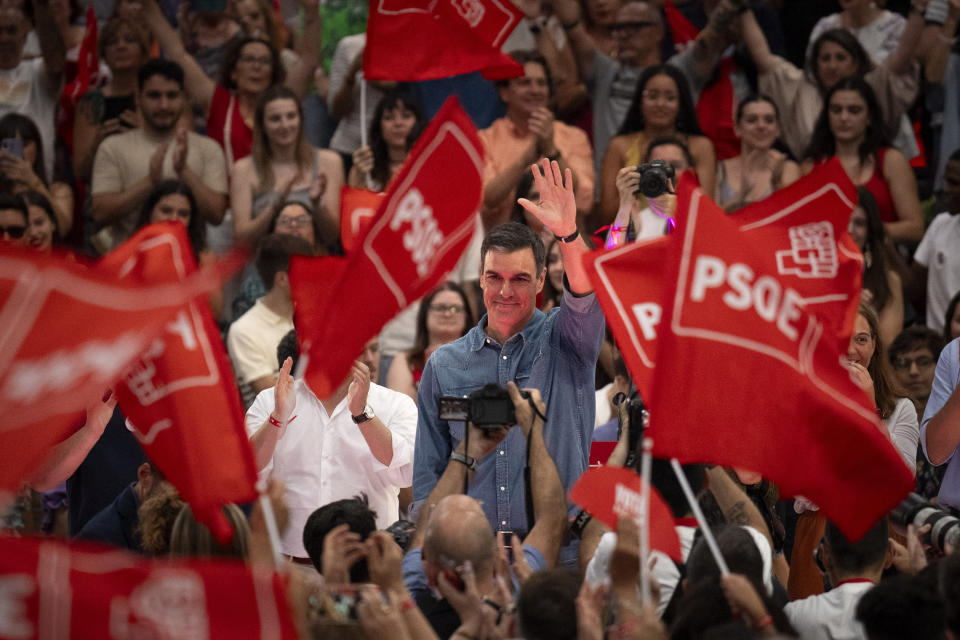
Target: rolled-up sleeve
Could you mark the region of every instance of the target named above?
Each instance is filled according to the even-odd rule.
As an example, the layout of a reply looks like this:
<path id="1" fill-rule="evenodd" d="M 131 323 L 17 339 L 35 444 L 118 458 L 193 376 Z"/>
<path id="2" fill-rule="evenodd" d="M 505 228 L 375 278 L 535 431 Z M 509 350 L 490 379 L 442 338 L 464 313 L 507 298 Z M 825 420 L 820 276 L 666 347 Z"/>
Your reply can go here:
<path id="1" fill-rule="evenodd" d="M 389 483 L 399 487 L 406 487 L 411 485 L 413 478 L 414 447 L 417 429 L 417 409 L 412 400 L 404 394 L 397 393 L 390 399 L 393 405 L 384 425 L 391 431 L 393 456 L 389 465 L 384 465 L 374 458 L 373 463 L 378 474 Z M 374 406 L 375 413 L 378 408 Z"/>
<path id="2" fill-rule="evenodd" d="M 414 453 L 413 484 L 414 512 L 418 509 L 419 504 L 428 497 L 446 466 L 451 449 L 449 434 L 444 422 L 439 420 L 436 403 L 440 393 L 440 386 L 437 378 L 434 360 L 437 354 L 433 355 L 425 365 L 418 391 L 418 414 Z"/>
<path id="3" fill-rule="evenodd" d="M 944 406 L 956 387 L 960 384 L 960 354 L 958 350 L 960 346 L 960 337 L 949 343 L 941 352 L 936 369 L 931 392 L 925 410 L 920 430 L 920 441 L 925 458 L 930 462 L 927 447 L 926 435 L 929 422 Z M 945 464 L 953 458 L 956 453 L 955 449 L 942 464 Z"/>
<path id="4" fill-rule="evenodd" d="M 583 296 L 575 296 L 569 289 L 565 278 L 564 289 L 559 313 L 558 324 L 561 347 L 565 352 L 574 355 L 582 362 L 595 366 L 603 343 L 605 323 L 603 312 L 594 293 Z"/>

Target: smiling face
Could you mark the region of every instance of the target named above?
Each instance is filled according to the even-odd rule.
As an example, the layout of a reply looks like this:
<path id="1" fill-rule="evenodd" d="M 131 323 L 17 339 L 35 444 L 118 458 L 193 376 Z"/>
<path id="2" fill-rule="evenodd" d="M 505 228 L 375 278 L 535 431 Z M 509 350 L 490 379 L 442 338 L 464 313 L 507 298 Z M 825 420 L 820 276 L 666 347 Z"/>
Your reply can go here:
<path id="1" fill-rule="evenodd" d="M 744 106 L 742 114 L 735 128 L 736 135 L 741 138 L 743 143 L 755 149 L 769 149 L 780 135 L 780 128 L 778 123 L 776 109 L 772 104 L 764 100 L 756 100 Z"/>
<path id="2" fill-rule="evenodd" d="M 641 107 L 646 127 L 654 129 L 674 129 L 679 110 L 679 94 L 677 84 L 671 76 L 664 74 L 660 74 L 649 79 L 641 94 L 642 100 Z"/>
<path id="3" fill-rule="evenodd" d="M 829 126 L 837 142 L 856 142 L 863 139 L 870 121 L 866 102 L 858 92 L 850 90 L 839 90 L 832 95 L 828 107 Z"/>
<path id="4" fill-rule="evenodd" d="M 264 132 L 271 145 L 275 147 L 289 147 L 296 144 L 301 132 L 301 118 L 297 103 L 293 100 L 288 98 L 279 98 L 264 105 L 263 120 Z"/>
<path id="5" fill-rule="evenodd" d="M 463 299 L 456 291 L 444 290 L 436 294 L 429 305 L 426 322 L 429 339 L 431 344 L 435 341 L 435 337 L 461 336 L 466 328 L 466 310 Z"/>
<path id="6" fill-rule="evenodd" d="M 50 251 L 52 248 L 55 229 L 54 225 L 50 218 L 42 207 L 35 205 L 29 205 L 28 210 L 29 214 L 27 231 L 25 236 L 26 244 L 32 248 L 41 251 Z"/>
<path id="7" fill-rule="evenodd" d="M 872 334 L 870 326 L 866 318 L 862 315 L 858 314 L 855 321 L 853 331 L 848 345 L 847 360 L 850 362 L 856 362 L 868 368 L 876 349 L 876 339 Z"/>
<path id="8" fill-rule="evenodd" d="M 545 278 L 546 268 L 538 275 L 532 248 L 526 248 L 508 253 L 491 249 L 486 252 L 480 280 L 488 316 L 487 332 L 501 343 L 524 327 L 534 314 L 537 294 L 542 290 Z"/>
<path id="9" fill-rule="evenodd" d="M 270 49 L 264 42 L 249 42 L 242 47 L 236 64 L 231 74 L 232 79 L 236 86 L 238 92 L 254 94 L 260 94 L 271 85 L 273 57 Z"/>
<path id="10" fill-rule="evenodd" d="M 901 354 L 893 362 L 893 368 L 899 382 L 918 400 L 925 401 L 930 395 L 936 367 L 936 361 L 930 349 L 924 346 Z"/>
<path id="11" fill-rule="evenodd" d="M 312 247 L 315 243 L 315 235 L 314 222 L 308 211 L 301 204 L 288 204 L 279 212 L 274 228 L 276 233 L 292 235 L 302 238 L 308 242 Z"/>
<path id="12" fill-rule="evenodd" d="M 416 114 L 398 102 L 394 107 L 385 109 L 380 122 L 383 140 L 389 148 L 406 149 L 408 136 L 416 124 Z"/>
<path id="13" fill-rule="evenodd" d="M 815 66 L 819 80 L 825 89 L 833 87 L 839 80 L 852 75 L 856 72 L 856 62 L 853 56 L 845 49 L 834 42 L 828 41 L 822 44 L 818 52 Z"/>
<path id="14" fill-rule="evenodd" d="M 507 85 L 499 89 L 501 99 L 506 104 L 508 115 L 515 119 L 527 119 L 538 108 L 547 106 L 549 97 L 549 88 L 546 73 L 542 65 L 536 62 L 529 62 L 524 65 L 525 76 L 521 78 L 510 79 Z"/>

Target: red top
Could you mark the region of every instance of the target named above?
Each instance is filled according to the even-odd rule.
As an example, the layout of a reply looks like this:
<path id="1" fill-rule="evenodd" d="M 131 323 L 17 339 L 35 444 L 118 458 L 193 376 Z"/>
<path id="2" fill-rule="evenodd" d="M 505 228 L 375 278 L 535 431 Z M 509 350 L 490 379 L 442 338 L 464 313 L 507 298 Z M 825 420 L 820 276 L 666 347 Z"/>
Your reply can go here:
<path id="1" fill-rule="evenodd" d="M 253 135 L 252 129 L 246 125 L 240 112 L 238 101 L 232 93 L 223 87 L 217 85 L 210 106 L 207 124 L 207 135 L 219 143 L 224 150 L 227 163 L 227 173 L 231 172 L 233 163 L 240 159 L 250 155 L 252 149 Z"/>
<path id="2" fill-rule="evenodd" d="M 881 148 L 878 152 L 873 174 L 867 182 L 862 185 L 865 188 L 873 195 L 876 200 L 880 217 L 883 222 L 894 222 L 899 220 L 889 187 L 883 175 L 883 170 L 886 148 Z"/>

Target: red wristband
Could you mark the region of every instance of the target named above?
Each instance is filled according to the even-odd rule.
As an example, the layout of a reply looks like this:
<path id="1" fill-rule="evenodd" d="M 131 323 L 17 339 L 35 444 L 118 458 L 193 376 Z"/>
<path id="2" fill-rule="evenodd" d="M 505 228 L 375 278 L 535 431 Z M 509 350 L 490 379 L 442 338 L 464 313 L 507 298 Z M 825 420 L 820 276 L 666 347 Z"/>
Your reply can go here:
<path id="1" fill-rule="evenodd" d="M 278 428 L 282 428 L 286 425 L 275 418 L 272 413 L 268 415 L 268 422 L 272 425 Z M 297 416 L 295 415 L 289 419 L 286 423 L 287 424 L 291 423 Z"/>
<path id="2" fill-rule="evenodd" d="M 399 609 L 401 613 L 406 613 L 417 606 L 412 598 L 408 598 L 399 604 Z"/>

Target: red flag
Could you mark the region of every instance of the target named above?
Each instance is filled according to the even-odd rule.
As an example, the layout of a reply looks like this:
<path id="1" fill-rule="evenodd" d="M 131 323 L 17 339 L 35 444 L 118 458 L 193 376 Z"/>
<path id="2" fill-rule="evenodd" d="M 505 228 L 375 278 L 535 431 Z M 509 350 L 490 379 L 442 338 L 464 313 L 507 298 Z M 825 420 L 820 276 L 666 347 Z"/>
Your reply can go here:
<path id="1" fill-rule="evenodd" d="M 0 488 L 15 488 L 48 453 L 50 449 L 83 423 L 83 410 L 92 400 L 97 399 L 136 361 L 183 304 L 217 284 L 201 273 L 181 283 L 150 286 L 116 279 L 60 255 L 46 255 L 4 247 L 0 249 L 0 400 L 5 415 L 0 424 Z"/>
<path id="2" fill-rule="evenodd" d="M 664 11 L 674 44 L 675 52 L 680 53 L 690 46 L 699 34 L 699 30 L 668 0 L 664 6 Z"/>
<path id="3" fill-rule="evenodd" d="M 621 467 L 603 467 L 587 469 L 570 491 L 570 500 L 580 506 L 609 527 L 616 530 L 618 517 L 626 517 L 636 521 L 641 519 L 640 505 L 643 480 L 635 471 Z M 656 490 L 650 486 L 650 548 L 659 550 L 678 562 L 682 562 L 680 542 L 675 528 L 675 522 L 670 509 Z"/>
<path id="4" fill-rule="evenodd" d="M 243 503 L 255 499 L 256 468 L 244 427 L 240 395 L 209 305 L 202 298 L 183 305 L 174 318 L 165 324 L 163 333 L 153 341 L 117 387 L 119 405 L 146 453 L 190 504 L 198 520 L 205 523 L 220 540 L 230 540 L 231 530 L 219 507 L 228 502 Z M 149 225 L 96 264 L 97 270 L 133 283 L 152 284 L 181 282 L 198 268 L 184 233 L 170 233 L 184 229 L 181 223 Z"/>
<path id="5" fill-rule="evenodd" d="M 286 599 L 286 580 L 275 574 L 248 567 L 239 560 L 168 561 L 147 559 L 120 550 L 105 550 L 93 545 L 66 545 L 48 540 L 25 538 L 0 539 L 0 594 L 3 614 L 0 620 L 0 638 L 109 638 L 122 639 L 149 638 L 168 640 L 182 638 L 238 640 L 245 638 L 298 638 Z"/>
<path id="6" fill-rule="evenodd" d="M 654 452 L 658 457 L 675 457 L 684 462 L 708 462 L 751 469 L 776 482 L 786 495 L 804 494 L 849 537 L 858 538 L 912 489 L 913 477 L 892 445 L 869 397 L 852 382 L 839 360 L 846 351 L 859 296 L 863 260 L 846 231 L 856 191 L 836 159 L 792 187 L 733 216 L 727 216 L 699 190 L 683 179 L 678 190 L 678 237 L 670 244 L 665 269 L 664 319 L 658 336 L 657 369 L 650 401 Z"/>
<path id="7" fill-rule="evenodd" d="M 344 186 L 341 190 L 341 243 L 346 254 L 350 253 L 356 246 L 360 239 L 372 222 L 383 198 L 382 194 L 365 189 L 361 189 Z"/>
<path id="8" fill-rule="evenodd" d="M 662 299 L 665 292 L 662 270 L 667 254 L 667 247 L 675 238 L 671 235 L 630 244 L 608 251 L 597 251 L 587 254 L 583 262 L 625 362 L 633 379 L 643 398 L 650 399 L 655 363 L 657 330 L 662 318 Z"/>
<path id="9" fill-rule="evenodd" d="M 99 62 L 97 50 L 98 38 L 98 25 L 93 5 L 87 7 L 85 33 L 81 42 L 78 57 L 76 77 L 65 86 L 61 93 L 61 107 L 59 112 L 58 133 L 72 151 L 73 145 L 73 134 L 76 104 L 89 88 L 97 82 L 99 75 Z"/>
<path id="10" fill-rule="evenodd" d="M 414 81 L 442 78 L 480 70 L 490 80 L 523 76 L 523 68 L 499 49 L 524 15 L 509 2 L 494 0 L 371 0 L 363 65 L 364 76 L 369 80 Z"/>
<path id="11" fill-rule="evenodd" d="M 301 350 L 309 355 L 306 380 L 318 397 L 328 397 L 344 379 L 366 341 L 378 333 L 387 321 L 435 287 L 456 264 L 474 231 L 474 215 L 480 202 L 483 150 L 475 129 L 455 98 L 449 98 L 419 139 L 388 190 L 373 222 L 354 254 L 346 258 L 309 258 L 295 255 L 291 260 L 290 279 Z"/>

